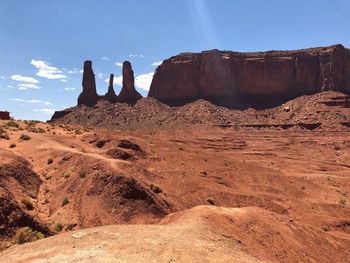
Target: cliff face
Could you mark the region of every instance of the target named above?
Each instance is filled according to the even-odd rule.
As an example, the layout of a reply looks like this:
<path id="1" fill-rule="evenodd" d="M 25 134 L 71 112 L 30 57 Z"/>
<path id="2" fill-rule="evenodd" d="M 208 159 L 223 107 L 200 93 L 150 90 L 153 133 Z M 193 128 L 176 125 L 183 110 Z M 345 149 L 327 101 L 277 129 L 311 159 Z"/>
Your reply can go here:
<path id="1" fill-rule="evenodd" d="M 350 50 L 346 49 L 341 45 L 327 47 L 290 51 L 275 51 L 251 53 L 243 53 L 213 50 L 200 53 L 183 53 L 164 61 L 162 65 L 158 67 L 154 76 L 148 96 L 170 104 L 182 104 L 189 101 L 201 98 L 206 99 L 218 104 L 241 107 L 259 105 L 269 105 L 302 95 L 328 90 L 345 91 L 350 91 Z"/>

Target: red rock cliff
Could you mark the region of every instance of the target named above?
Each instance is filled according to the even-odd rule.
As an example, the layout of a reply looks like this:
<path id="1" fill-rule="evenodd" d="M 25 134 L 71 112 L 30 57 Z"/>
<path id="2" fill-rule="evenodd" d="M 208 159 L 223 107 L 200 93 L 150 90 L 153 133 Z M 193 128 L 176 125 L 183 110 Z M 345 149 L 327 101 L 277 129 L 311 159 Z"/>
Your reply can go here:
<path id="1" fill-rule="evenodd" d="M 166 60 L 158 67 L 154 76 L 148 96 L 170 104 L 180 104 L 200 98 L 207 99 L 215 103 L 233 106 L 241 106 L 265 104 L 271 104 L 306 94 L 310 94 L 326 90 L 350 91 L 350 50 L 345 48 L 341 45 L 329 46 L 331 47 L 315 48 L 292 51 L 274 51 L 251 53 L 243 53 L 213 50 L 200 53 L 183 53 Z"/>

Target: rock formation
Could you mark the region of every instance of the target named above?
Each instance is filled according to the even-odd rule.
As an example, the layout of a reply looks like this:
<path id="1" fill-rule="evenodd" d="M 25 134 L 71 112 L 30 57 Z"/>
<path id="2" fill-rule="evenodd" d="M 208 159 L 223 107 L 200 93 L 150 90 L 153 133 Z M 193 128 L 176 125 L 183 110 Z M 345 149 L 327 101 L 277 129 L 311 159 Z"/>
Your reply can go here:
<path id="1" fill-rule="evenodd" d="M 113 103 L 116 102 L 133 104 L 143 97 L 136 90 L 134 86 L 134 75 L 131 64 L 128 60 L 123 63 L 123 86 L 119 95 L 116 95 L 113 86 L 114 74 L 110 75 L 109 85 L 107 93 L 103 96 L 99 96 L 96 91 L 96 86 L 95 77 L 94 73 L 92 69 L 92 61 L 88 60 L 84 62 L 84 67 L 83 78 L 82 82 L 83 90 L 78 98 L 78 105 L 94 106 L 99 99 L 105 99 Z M 56 112 L 59 117 L 63 114 L 65 115 L 67 113 Z"/>
<path id="2" fill-rule="evenodd" d="M 129 61 L 125 61 L 123 64 L 122 74 L 123 76 L 123 86 L 121 91 L 118 97 L 118 101 L 123 102 L 130 103 L 134 103 L 138 100 L 142 98 L 142 96 L 136 90 L 134 84 L 134 73 L 132 69 L 131 63 Z"/>
<path id="3" fill-rule="evenodd" d="M 104 98 L 111 102 L 116 102 L 118 99 L 117 95 L 115 93 L 113 85 L 114 78 L 114 74 L 110 74 L 109 85 L 108 90 L 104 97 L 106 97 Z"/>
<path id="4" fill-rule="evenodd" d="M 87 106 L 91 106 L 95 105 L 99 97 L 96 91 L 96 88 L 95 75 L 92 69 L 92 61 L 88 60 L 84 62 L 83 80 L 82 81 L 83 90 L 81 94 L 79 95 L 78 100 L 78 105 L 83 104 Z"/>
<path id="5" fill-rule="evenodd" d="M 169 104 L 181 104 L 201 98 L 206 99 L 217 104 L 235 107 L 262 106 L 269 106 L 302 95 L 315 93 L 321 91 L 330 90 L 350 92 L 350 50 L 345 48 L 341 45 L 329 46 L 331 47 L 315 48 L 292 51 L 274 51 L 251 53 L 243 53 L 213 50 L 200 53 L 183 53 L 166 60 L 158 67 L 154 76 L 148 96 Z"/>

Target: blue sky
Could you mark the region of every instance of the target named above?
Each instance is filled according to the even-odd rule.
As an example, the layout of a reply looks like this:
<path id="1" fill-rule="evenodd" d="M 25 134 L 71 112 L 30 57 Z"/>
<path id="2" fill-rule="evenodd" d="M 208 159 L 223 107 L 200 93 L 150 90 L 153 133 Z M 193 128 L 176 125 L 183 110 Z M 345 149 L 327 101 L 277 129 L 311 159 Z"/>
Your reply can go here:
<path id="1" fill-rule="evenodd" d="M 99 94 L 105 94 L 108 85 L 105 81 L 110 73 L 116 74 L 115 88 L 118 93 L 121 71 L 120 63 L 126 60 L 131 61 L 135 72 L 137 88 L 145 97 L 157 63 L 181 52 L 206 50 L 215 48 L 219 49 L 241 51 L 259 51 L 277 49 L 295 49 L 340 43 L 350 48 L 350 0 L 295 0 L 291 1 L 275 0 L 122 0 L 51 0 L 0 0 L 0 91 L 2 95 L 0 99 L 0 110 L 9 110 L 15 118 L 48 120 L 51 116 L 52 111 L 75 105 L 77 97 L 81 90 L 81 70 L 84 60 L 92 59 Z"/>

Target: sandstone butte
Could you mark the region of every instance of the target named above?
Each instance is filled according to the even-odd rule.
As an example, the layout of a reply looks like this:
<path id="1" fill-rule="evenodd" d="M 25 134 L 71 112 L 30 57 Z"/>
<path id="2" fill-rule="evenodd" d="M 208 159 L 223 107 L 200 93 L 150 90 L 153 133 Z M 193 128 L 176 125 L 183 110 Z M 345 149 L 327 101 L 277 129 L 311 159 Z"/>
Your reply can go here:
<path id="1" fill-rule="evenodd" d="M 183 53 L 165 60 L 156 70 L 148 96 L 168 104 L 176 105 L 199 99 L 206 99 L 216 104 L 239 108 L 251 106 L 259 107 L 272 106 L 296 97 L 330 90 L 346 92 L 350 92 L 350 51 L 339 44 L 334 46 L 288 51 L 276 51 L 245 53 L 226 51 L 212 50 L 199 53 Z"/>
<path id="2" fill-rule="evenodd" d="M 97 94 L 96 87 L 95 75 L 92 68 L 92 61 L 88 60 L 84 62 L 83 78 L 82 83 L 83 89 L 81 93 L 78 98 L 78 105 L 94 106 L 99 99 L 105 99 L 111 102 L 119 102 L 132 104 L 143 97 L 136 91 L 134 84 L 134 73 L 130 62 L 126 61 L 123 64 L 123 86 L 119 95 L 116 95 L 113 87 L 113 83 L 114 75 L 111 73 L 110 77 L 108 90 L 105 96 L 100 96 Z"/>

